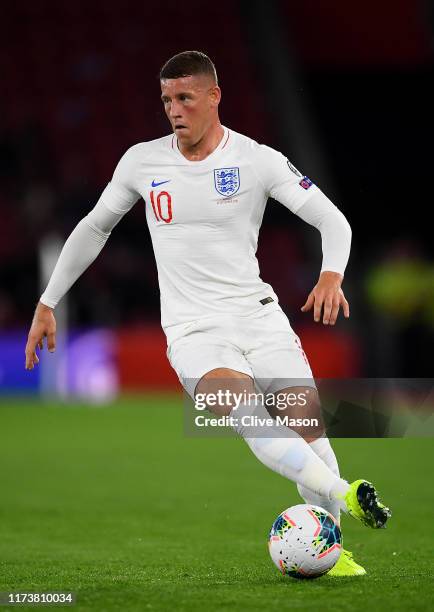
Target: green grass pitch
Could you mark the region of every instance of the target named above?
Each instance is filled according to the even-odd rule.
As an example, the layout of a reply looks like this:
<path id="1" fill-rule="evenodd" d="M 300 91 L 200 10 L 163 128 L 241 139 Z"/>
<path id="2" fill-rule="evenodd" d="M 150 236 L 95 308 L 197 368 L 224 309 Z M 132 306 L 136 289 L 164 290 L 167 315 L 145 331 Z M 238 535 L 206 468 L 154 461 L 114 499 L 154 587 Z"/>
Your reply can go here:
<path id="1" fill-rule="evenodd" d="M 313 581 L 299 581 L 281 576 L 271 562 L 266 545 L 267 533 L 276 515 L 285 508 L 301 501 L 294 485 L 261 466 L 241 439 L 184 437 L 180 396 L 149 396 L 125 398 L 107 407 L 44 405 L 32 400 L 2 400 L 0 407 L 0 591 L 51 591 L 70 590 L 77 593 L 77 610 L 119 611 L 168 610 L 312 610 L 425 610 L 434 599 L 432 570 L 434 493 L 431 478 L 434 460 L 431 439 L 338 440 L 333 443 L 345 478 L 365 477 L 374 481 L 395 513 L 387 530 L 371 531 L 347 516 L 343 518 L 344 544 L 369 571 L 366 577 L 338 580 L 326 576 Z"/>

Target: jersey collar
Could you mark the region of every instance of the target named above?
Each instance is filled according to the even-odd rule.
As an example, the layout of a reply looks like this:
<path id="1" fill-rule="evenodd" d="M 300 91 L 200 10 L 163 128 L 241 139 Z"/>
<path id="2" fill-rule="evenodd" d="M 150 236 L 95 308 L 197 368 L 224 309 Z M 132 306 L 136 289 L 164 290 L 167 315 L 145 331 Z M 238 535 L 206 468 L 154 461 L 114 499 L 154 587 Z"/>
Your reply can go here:
<path id="1" fill-rule="evenodd" d="M 219 153 L 222 150 L 229 144 L 231 138 L 231 133 L 229 129 L 222 125 L 224 131 L 223 135 L 218 145 L 212 153 L 202 160 L 198 161 L 192 161 L 187 159 L 181 152 L 178 146 L 178 140 L 175 134 L 173 134 L 170 143 L 171 148 L 177 157 L 183 160 L 185 164 L 194 166 L 206 164 L 215 158 Z"/>

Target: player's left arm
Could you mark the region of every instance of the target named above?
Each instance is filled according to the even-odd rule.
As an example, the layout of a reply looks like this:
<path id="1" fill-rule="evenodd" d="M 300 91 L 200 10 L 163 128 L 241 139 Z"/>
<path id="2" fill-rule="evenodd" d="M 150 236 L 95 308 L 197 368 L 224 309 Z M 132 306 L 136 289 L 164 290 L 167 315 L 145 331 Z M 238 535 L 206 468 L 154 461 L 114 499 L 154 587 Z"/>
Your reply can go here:
<path id="1" fill-rule="evenodd" d="M 351 243 L 351 227 L 342 213 L 319 189 L 294 213 L 321 232 L 323 259 L 319 279 L 301 309 L 305 313 L 313 308 L 314 320 L 318 323 L 321 319 L 325 325 L 334 325 L 336 321 L 341 307 L 345 318 L 349 317 L 349 305 L 341 287 L 344 276 L 344 272 L 349 258 Z"/>
<path id="2" fill-rule="evenodd" d="M 349 258 L 351 242 L 351 229 L 345 217 L 338 209 L 310 179 L 297 170 L 282 154 L 267 146 L 251 142 L 252 166 L 266 194 L 281 203 L 292 212 L 321 231 L 323 260 L 319 279 L 302 308 L 303 313 L 313 309 L 315 322 L 319 322 L 323 313 L 323 323 L 334 325 L 341 307 L 345 317 L 349 317 L 349 305 L 341 288 L 345 269 Z"/>

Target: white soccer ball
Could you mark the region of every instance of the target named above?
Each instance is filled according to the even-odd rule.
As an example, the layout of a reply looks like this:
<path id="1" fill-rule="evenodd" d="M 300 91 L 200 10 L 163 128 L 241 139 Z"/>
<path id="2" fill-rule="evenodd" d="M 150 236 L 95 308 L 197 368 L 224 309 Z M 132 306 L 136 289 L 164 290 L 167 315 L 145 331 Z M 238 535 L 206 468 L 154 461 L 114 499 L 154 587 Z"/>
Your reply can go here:
<path id="1" fill-rule="evenodd" d="M 278 516 L 271 527 L 268 544 L 271 557 L 276 566 L 283 574 L 297 578 L 316 578 L 328 572 L 338 561 L 342 548 L 342 536 L 341 531 L 333 516 L 324 509 L 318 506 L 307 504 L 300 504 L 288 508 Z"/>

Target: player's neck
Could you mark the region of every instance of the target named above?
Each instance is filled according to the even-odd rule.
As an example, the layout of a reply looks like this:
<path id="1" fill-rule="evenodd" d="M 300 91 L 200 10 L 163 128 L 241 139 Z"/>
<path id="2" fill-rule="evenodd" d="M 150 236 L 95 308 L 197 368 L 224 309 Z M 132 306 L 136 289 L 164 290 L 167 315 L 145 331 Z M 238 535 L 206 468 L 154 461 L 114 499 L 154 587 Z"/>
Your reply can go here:
<path id="1" fill-rule="evenodd" d="M 178 140 L 178 147 L 183 156 L 190 161 L 201 161 L 205 159 L 219 146 L 224 134 L 224 129 L 218 120 L 217 123 L 209 128 L 200 141 L 190 146 L 183 144 Z"/>

